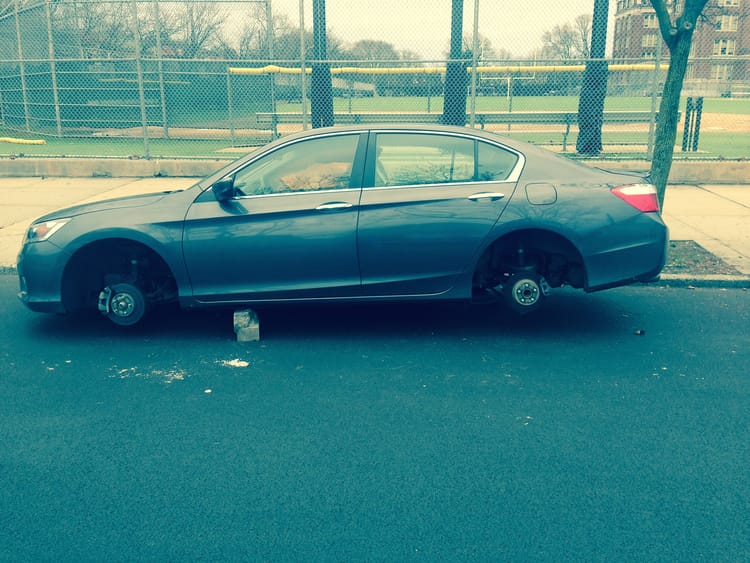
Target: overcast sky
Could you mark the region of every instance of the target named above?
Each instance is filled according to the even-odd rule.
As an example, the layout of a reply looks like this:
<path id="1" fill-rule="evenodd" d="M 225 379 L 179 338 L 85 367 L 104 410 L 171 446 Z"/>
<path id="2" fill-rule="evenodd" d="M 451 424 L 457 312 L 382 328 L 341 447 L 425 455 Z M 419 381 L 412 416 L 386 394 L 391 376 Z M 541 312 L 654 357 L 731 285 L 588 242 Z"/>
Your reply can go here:
<path id="1" fill-rule="evenodd" d="M 331 33 L 349 43 L 362 39 L 378 39 L 393 44 L 398 50 L 412 50 L 427 59 L 443 59 L 449 49 L 451 0 L 326 0 L 327 26 Z M 576 16 L 584 13 L 593 14 L 594 0 L 479 0 L 479 33 L 488 38 L 496 49 L 506 49 L 518 57 L 530 56 L 541 47 L 541 35 L 558 24 L 572 23 Z M 299 0 L 272 0 L 272 8 L 275 14 L 287 14 L 296 26 L 299 21 Z M 470 35 L 473 28 L 475 0 L 464 0 L 464 35 Z M 305 12 L 305 27 L 312 28 L 312 0 L 304 0 Z M 613 28 L 614 2 L 611 2 L 608 40 L 610 44 Z"/>

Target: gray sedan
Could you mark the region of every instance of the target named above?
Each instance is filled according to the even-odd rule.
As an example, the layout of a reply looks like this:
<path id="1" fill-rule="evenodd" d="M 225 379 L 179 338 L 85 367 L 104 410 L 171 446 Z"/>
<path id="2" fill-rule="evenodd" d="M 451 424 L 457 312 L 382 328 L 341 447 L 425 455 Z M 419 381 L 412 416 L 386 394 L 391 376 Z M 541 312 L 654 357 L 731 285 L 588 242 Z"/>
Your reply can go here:
<path id="1" fill-rule="evenodd" d="M 348 302 L 438 299 L 503 300 L 513 310 L 524 313 L 538 308 L 553 288 L 568 285 L 590 292 L 656 278 L 664 264 L 668 234 L 660 215 L 655 188 L 642 177 L 591 168 L 531 145 L 475 129 L 400 125 L 318 129 L 281 138 L 261 148 L 185 190 L 106 201 L 60 210 L 40 218 L 29 227 L 18 261 L 21 300 L 33 311 L 57 313 L 96 309 L 117 325 L 135 325 L 160 304 L 176 302 L 184 307 L 229 306 L 294 302 Z"/>

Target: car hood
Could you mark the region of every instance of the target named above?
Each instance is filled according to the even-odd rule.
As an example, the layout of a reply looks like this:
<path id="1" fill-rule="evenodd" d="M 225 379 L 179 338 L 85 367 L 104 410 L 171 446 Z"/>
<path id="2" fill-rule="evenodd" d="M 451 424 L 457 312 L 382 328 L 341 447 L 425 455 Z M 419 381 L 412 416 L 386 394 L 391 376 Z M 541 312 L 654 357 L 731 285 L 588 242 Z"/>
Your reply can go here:
<path id="1" fill-rule="evenodd" d="M 93 202 L 60 209 L 38 218 L 35 222 L 40 222 L 63 218 L 68 218 L 101 211 L 109 210 L 141 207 L 151 205 L 163 199 L 169 195 L 181 191 L 180 190 L 141 195 L 129 196 Z"/>

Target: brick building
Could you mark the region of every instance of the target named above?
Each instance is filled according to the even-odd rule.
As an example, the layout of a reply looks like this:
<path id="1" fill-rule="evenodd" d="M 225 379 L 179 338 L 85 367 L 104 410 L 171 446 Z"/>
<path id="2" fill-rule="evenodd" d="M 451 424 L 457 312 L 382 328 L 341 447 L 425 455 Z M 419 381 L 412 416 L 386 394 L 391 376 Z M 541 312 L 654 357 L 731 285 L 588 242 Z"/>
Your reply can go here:
<path id="1" fill-rule="evenodd" d="M 693 94 L 711 96 L 735 96 L 750 95 L 750 0 L 710 0 L 699 21 L 693 37 L 693 42 L 684 90 L 687 95 Z M 669 53 L 661 38 L 657 17 L 648 0 L 617 0 L 613 41 L 613 57 L 616 62 L 654 60 L 659 56 L 664 60 L 668 59 Z M 626 75 L 619 77 L 621 89 L 633 88 L 632 77 Z M 667 2 L 669 9 L 680 9 L 681 0 Z"/>

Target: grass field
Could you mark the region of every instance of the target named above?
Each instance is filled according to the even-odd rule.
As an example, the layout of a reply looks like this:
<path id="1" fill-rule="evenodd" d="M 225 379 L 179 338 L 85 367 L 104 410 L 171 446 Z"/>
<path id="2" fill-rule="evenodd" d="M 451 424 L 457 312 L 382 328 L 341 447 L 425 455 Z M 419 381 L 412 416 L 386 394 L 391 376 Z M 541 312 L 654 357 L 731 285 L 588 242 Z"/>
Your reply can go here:
<path id="1" fill-rule="evenodd" d="M 429 111 L 440 114 L 443 110 L 443 99 L 439 97 L 429 99 L 425 97 L 378 97 L 346 99 L 338 98 L 334 100 L 334 112 L 348 112 L 351 106 L 351 112 L 416 112 Z M 578 108 L 579 96 L 537 96 L 495 97 L 477 96 L 476 101 L 476 112 L 505 111 L 567 111 L 576 112 Z M 703 112 L 750 114 L 750 99 L 738 99 L 713 98 L 704 100 Z M 605 111 L 650 111 L 652 102 L 650 97 L 611 97 L 605 99 Z M 276 109 L 280 112 L 301 112 L 301 103 L 279 103 Z M 686 99 L 682 99 L 681 111 L 685 110 Z M 467 112 L 470 105 L 467 101 Z"/>
<path id="2" fill-rule="evenodd" d="M 62 138 L 0 127 L 0 156 L 63 156 L 178 158 L 231 158 L 239 154 L 232 147 L 227 116 L 221 113 L 197 111 L 181 116 L 179 125 L 183 130 L 174 134 L 172 139 L 152 138 L 148 140 L 148 153 L 143 139 L 139 137 L 140 129 L 108 131 L 111 136 Z M 747 158 L 750 153 L 750 99 L 716 99 L 704 99 L 703 111 L 706 118 L 700 137 L 699 152 L 675 152 L 675 158 Z M 373 98 L 334 99 L 334 112 L 419 112 L 442 113 L 442 98 L 410 97 L 373 97 Z M 527 97 L 518 96 L 511 99 L 504 97 L 477 97 L 476 112 L 506 112 L 578 111 L 578 96 L 549 96 Z M 603 133 L 604 157 L 641 158 L 645 155 L 649 128 L 644 124 L 606 127 Z M 548 125 L 534 128 L 514 125 L 511 129 L 500 125 L 496 132 L 562 150 L 564 126 Z M 608 97 L 605 103 L 605 111 L 649 111 L 653 100 L 647 97 Z M 237 130 L 234 144 L 241 147 L 261 144 L 268 139 L 269 132 Z M 276 107 L 279 112 L 301 113 L 301 103 L 279 102 Z M 13 143 L 1 138 L 46 140 L 46 144 L 34 145 Z M 567 153 L 575 155 L 576 132 L 574 127 L 567 140 Z M 235 127 L 254 122 L 252 115 L 235 115 Z M 677 146 L 682 142 L 678 133 Z M 685 112 L 683 99 L 681 111 Z"/>

